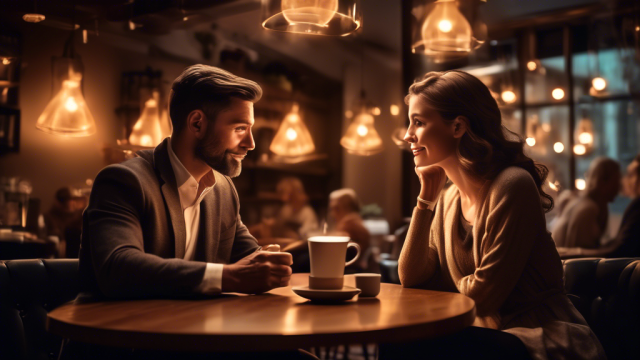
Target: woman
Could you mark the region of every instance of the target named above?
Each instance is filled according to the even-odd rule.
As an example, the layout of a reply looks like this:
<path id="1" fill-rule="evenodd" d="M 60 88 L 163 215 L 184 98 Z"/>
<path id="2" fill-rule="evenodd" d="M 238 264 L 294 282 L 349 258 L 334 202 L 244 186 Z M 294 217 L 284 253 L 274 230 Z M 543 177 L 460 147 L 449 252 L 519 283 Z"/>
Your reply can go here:
<path id="1" fill-rule="evenodd" d="M 449 353 L 475 354 L 474 358 L 492 355 L 504 358 L 563 359 L 583 359 L 606 358 L 597 338 L 564 293 L 562 265 L 550 235 L 546 230 L 544 212 L 553 208 L 553 199 L 541 190 L 547 174 L 546 166 L 536 164 L 523 153 L 523 141 L 502 126 L 499 108 L 485 85 L 476 78 L 462 71 L 428 72 L 424 78 L 411 86 L 405 101 L 409 106 L 410 125 L 404 139 L 411 144 L 421 189 L 406 241 L 399 260 L 399 274 L 403 286 L 457 291 L 472 298 L 476 304 L 477 317 L 473 327 L 460 334 L 475 345 L 460 346 L 460 337 L 453 341 Z M 447 176 L 453 184 L 442 193 Z M 419 351 L 420 345 L 415 343 L 404 347 Z"/>

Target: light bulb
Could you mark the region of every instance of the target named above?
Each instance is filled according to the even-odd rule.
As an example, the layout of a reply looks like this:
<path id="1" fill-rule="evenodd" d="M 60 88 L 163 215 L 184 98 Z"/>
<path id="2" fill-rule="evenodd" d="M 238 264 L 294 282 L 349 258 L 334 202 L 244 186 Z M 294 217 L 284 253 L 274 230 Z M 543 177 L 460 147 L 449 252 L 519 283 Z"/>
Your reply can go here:
<path id="1" fill-rule="evenodd" d="M 166 137 L 170 135 L 170 130 L 168 126 L 163 126 L 168 120 L 161 117 L 157 99 L 159 95 L 157 91 L 153 93 L 153 97 L 145 101 L 145 106 L 140 117 L 134 126 L 131 134 L 129 137 L 129 143 L 138 146 L 151 147 L 156 146 Z"/>
<path id="2" fill-rule="evenodd" d="M 434 8 L 426 18 L 421 30 L 422 40 L 427 54 L 449 53 L 467 53 L 471 51 L 472 47 L 472 31 L 469 23 L 459 10 L 455 1 L 437 1 Z"/>
<path id="3" fill-rule="evenodd" d="M 372 114 L 376 116 L 380 115 L 381 113 L 381 111 L 379 107 L 374 107 L 372 110 Z"/>
<path id="4" fill-rule="evenodd" d="M 556 182 L 555 183 L 550 181 L 548 183 L 549 188 L 555 191 L 558 191 L 559 189 L 559 184 L 560 183 Z"/>
<path id="5" fill-rule="evenodd" d="M 391 105 L 390 107 L 390 111 L 391 115 L 395 116 L 399 115 L 400 110 L 398 105 Z"/>
<path id="6" fill-rule="evenodd" d="M 601 77 L 597 77 L 592 80 L 592 85 L 595 90 L 600 91 L 604 90 L 605 89 L 607 85 L 606 80 Z"/>
<path id="7" fill-rule="evenodd" d="M 526 140 L 527 145 L 530 145 L 528 146 L 533 147 L 536 143 L 536 142 L 535 138 L 531 137 L 528 137 Z"/>
<path id="8" fill-rule="evenodd" d="M 23 20 L 27 22 L 33 23 L 37 23 L 42 21 L 45 20 L 45 16 L 46 15 L 30 13 L 32 14 L 27 14 L 23 15 Z"/>
<path id="9" fill-rule="evenodd" d="M 289 141 L 292 141 L 296 139 L 297 137 L 297 133 L 294 129 L 290 128 L 286 130 L 286 136 Z"/>
<path id="10" fill-rule="evenodd" d="M 65 107 L 69 112 L 73 112 L 77 111 L 78 107 L 78 106 L 74 98 L 73 97 L 69 97 L 66 101 L 65 103 Z"/>
<path id="11" fill-rule="evenodd" d="M 552 96 L 554 99 L 559 100 L 563 99 L 565 95 L 564 90 L 563 90 L 560 88 L 555 88 L 552 92 Z"/>
<path id="12" fill-rule="evenodd" d="M 349 119 L 353 117 L 353 112 L 351 110 L 347 110 L 346 112 L 345 110 L 345 117 Z"/>
<path id="13" fill-rule="evenodd" d="M 438 27 L 440 31 L 447 33 L 451 31 L 453 26 L 451 22 L 448 20 L 442 20 L 438 23 Z"/>
<path id="14" fill-rule="evenodd" d="M 530 61 L 527 63 L 527 67 L 529 71 L 535 71 L 537 68 L 538 67 L 536 62 L 534 61 Z"/>
<path id="15" fill-rule="evenodd" d="M 576 189 L 581 190 L 585 190 L 586 188 L 586 181 L 583 179 L 576 179 L 575 181 L 575 185 Z"/>
<path id="16" fill-rule="evenodd" d="M 593 141 L 593 135 L 587 132 L 583 132 L 579 134 L 578 139 L 581 144 L 591 144 Z"/>
<path id="17" fill-rule="evenodd" d="M 562 142 L 556 142 L 553 147 L 554 151 L 557 153 L 562 153 L 564 150 L 564 146 Z"/>
<path id="18" fill-rule="evenodd" d="M 368 130 L 366 126 L 364 125 L 359 125 L 357 129 L 357 133 L 362 137 L 366 136 L 368 134 Z"/>
<path id="19" fill-rule="evenodd" d="M 515 102 L 516 100 L 516 96 L 514 92 L 510 90 L 507 90 L 502 92 L 501 97 L 504 102 L 510 104 Z"/>
<path id="20" fill-rule="evenodd" d="M 9 65 L 11 62 L 12 61 L 8 58 L 3 58 L 2 60 L 2 64 L 5 65 Z"/>
<path id="21" fill-rule="evenodd" d="M 285 18 L 291 25 L 300 24 L 310 24 L 320 26 L 326 26 L 336 13 L 338 9 L 338 0 L 281 0 L 282 12 Z"/>
<path id="22" fill-rule="evenodd" d="M 576 144 L 575 146 L 574 144 L 574 148 L 573 150 L 576 155 L 584 155 L 586 152 L 586 148 L 584 145 L 580 144 Z"/>

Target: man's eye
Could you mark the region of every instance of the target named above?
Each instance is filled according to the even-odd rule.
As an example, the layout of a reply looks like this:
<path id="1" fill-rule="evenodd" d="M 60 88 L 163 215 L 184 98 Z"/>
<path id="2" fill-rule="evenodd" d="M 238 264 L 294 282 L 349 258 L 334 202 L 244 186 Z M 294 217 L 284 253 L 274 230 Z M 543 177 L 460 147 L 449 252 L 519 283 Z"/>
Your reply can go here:
<path id="1" fill-rule="evenodd" d="M 237 131 L 245 131 L 246 129 L 246 127 L 242 126 L 243 127 L 238 127 L 234 129 Z"/>

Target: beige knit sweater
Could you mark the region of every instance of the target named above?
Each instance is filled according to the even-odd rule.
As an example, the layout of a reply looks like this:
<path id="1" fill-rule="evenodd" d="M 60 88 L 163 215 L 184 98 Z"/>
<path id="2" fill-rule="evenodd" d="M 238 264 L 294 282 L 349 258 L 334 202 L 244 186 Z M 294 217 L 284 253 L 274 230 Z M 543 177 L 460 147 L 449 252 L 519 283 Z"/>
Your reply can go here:
<path id="1" fill-rule="evenodd" d="M 476 302 L 477 317 L 475 325 L 508 331 L 521 339 L 534 359 L 602 359 L 606 357 L 596 337 L 563 291 L 563 269 L 553 241 L 547 229 L 538 191 L 530 174 L 518 167 L 510 167 L 501 172 L 494 180 L 483 188 L 473 228 L 473 243 L 470 249 L 462 249 L 462 239 L 458 238 L 459 218 L 459 190 L 454 184 L 441 195 L 435 212 L 415 208 L 410 227 L 399 261 L 400 279 L 404 287 L 421 287 L 438 290 L 461 292 Z M 470 250 L 475 266 L 470 274 L 454 253 Z"/>

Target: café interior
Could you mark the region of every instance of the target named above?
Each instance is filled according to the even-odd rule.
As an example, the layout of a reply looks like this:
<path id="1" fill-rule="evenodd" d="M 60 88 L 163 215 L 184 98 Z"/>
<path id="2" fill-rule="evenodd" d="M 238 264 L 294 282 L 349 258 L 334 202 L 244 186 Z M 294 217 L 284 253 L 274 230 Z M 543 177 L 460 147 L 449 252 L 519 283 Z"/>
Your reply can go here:
<path id="1" fill-rule="evenodd" d="M 527 350 L 521 358 L 544 359 L 598 358 L 621 359 L 640 358 L 640 31 L 640 2 L 632 0 L 392 0 L 0 0 L 0 359 L 149 358 L 272 358 L 345 359 L 432 358 L 467 358 L 455 351 L 465 342 L 476 358 L 515 358 L 465 340 L 470 328 L 477 328 L 486 308 L 480 292 L 468 290 L 452 271 L 453 289 L 434 288 L 407 280 L 430 260 L 439 232 L 427 226 L 419 247 L 420 205 L 440 215 L 447 196 L 424 201 L 417 152 L 410 89 L 430 72 L 462 71 L 481 81 L 500 115 L 502 128 L 518 142 L 523 156 L 545 166 L 548 172 L 535 183 L 555 204 L 540 216 L 544 235 L 536 235 L 532 242 L 553 244 L 548 255 L 517 254 L 528 267 L 501 268 L 525 277 L 534 258 L 546 269 L 558 269 L 559 292 L 570 304 L 581 330 L 573 330 L 554 349 L 552 335 L 532 343 L 529 331 L 546 327 L 502 323 L 493 328 Z M 215 294 L 159 291 L 132 297 L 107 295 L 97 300 L 81 301 L 83 261 L 95 269 L 98 283 L 115 271 L 99 272 L 96 233 L 108 232 L 90 214 L 111 203 L 99 175 L 106 167 L 123 169 L 163 146 L 178 146 L 170 105 L 178 77 L 197 63 L 258 83 L 262 94 L 252 105 L 251 147 L 242 161 L 241 172 L 223 188 L 218 177 L 211 193 L 235 194 L 235 207 L 220 206 L 220 212 L 237 213 L 236 231 L 242 225 L 259 253 L 289 253 L 286 277 L 266 291 L 225 291 L 225 271 L 220 264 Z M 486 276 L 482 256 L 511 257 L 514 253 L 487 251 L 493 232 L 477 233 L 479 221 L 498 221 L 490 214 L 469 224 L 471 276 Z M 135 250 L 164 264 L 161 272 L 182 273 L 171 260 L 196 263 L 182 252 L 156 253 L 146 233 L 148 218 L 141 212 L 136 224 L 141 241 Z M 177 237 L 174 214 L 161 204 L 163 223 Z M 475 92 L 461 90 L 461 108 L 481 101 Z M 494 284 L 509 302 L 521 288 L 499 283 Z M 328 269 L 337 271 L 338 289 L 321 280 Z M 527 205 L 516 199 L 510 212 L 517 219 Z M 138 277 L 135 264 L 111 263 L 132 271 L 121 279 Z M 153 275 L 141 275 L 140 290 L 157 280 Z M 449 179 L 441 193 L 459 185 L 445 168 Z M 450 246 L 445 228 L 440 264 Z M 200 234 L 194 251 L 220 251 L 202 247 Z M 157 183 L 139 185 L 144 196 Z M 509 241 L 523 243 L 519 234 Z M 211 196 L 216 206 L 224 202 Z"/>

